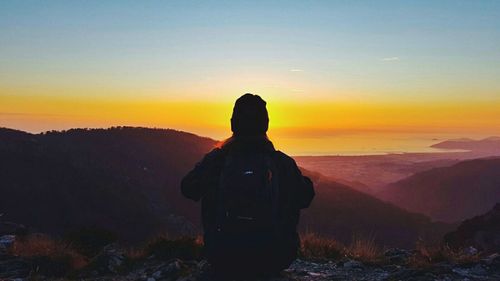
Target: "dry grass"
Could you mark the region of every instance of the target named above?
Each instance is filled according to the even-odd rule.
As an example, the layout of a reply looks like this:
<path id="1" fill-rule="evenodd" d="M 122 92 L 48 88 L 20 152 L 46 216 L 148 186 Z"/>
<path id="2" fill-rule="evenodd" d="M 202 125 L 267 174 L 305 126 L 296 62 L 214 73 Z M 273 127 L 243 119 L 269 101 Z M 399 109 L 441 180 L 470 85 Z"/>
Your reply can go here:
<path id="1" fill-rule="evenodd" d="M 14 242 L 12 249 L 12 253 L 18 256 L 24 257 L 43 256 L 53 256 L 63 251 L 64 247 L 59 243 L 47 236 L 43 235 L 31 235 L 19 240 L 19 239 Z"/>
<path id="2" fill-rule="evenodd" d="M 348 254 L 351 258 L 365 262 L 377 262 L 381 260 L 383 256 L 383 252 L 381 248 L 376 243 L 374 237 L 365 238 L 358 236 L 354 236 L 351 243 L 347 249 Z"/>
<path id="3" fill-rule="evenodd" d="M 358 236 L 354 236 L 350 245 L 346 247 L 341 243 L 333 239 L 323 237 L 315 233 L 308 233 L 301 235 L 301 244 L 299 256 L 306 259 L 319 260 L 326 260 L 337 259 L 347 257 L 364 262 L 371 263 L 380 263 L 383 259 L 383 253 L 382 248 L 377 245 L 374 238 L 365 238 Z"/>
<path id="4" fill-rule="evenodd" d="M 124 266 L 127 268 L 131 268 L 138 264 L 142 263 L 146 259 L 151 256 L 154 256 L 159 259 L 168 260 L 174 258 L 178 258 L 188 260 L 196 260 L 201 258 L 201 254 L 203 243 L 203 239 L 201 236 L 195 237 L 171 237 L 167 234 L 160 234 L 145 242 L 143 246 L 138 246 L 125 249 L 125 253 L 126 261 Z"/>
<path id="5" fill-rule="evenodd" d="M 133 260 L 139 260 L 144 258 L 148 255 L 147 254 L 144 248 L 129 248 L 125 250 L 125 255 L 128 259 Z"/>
<path id="6" fill-rule="evenodd" d="M 345 247 L 341 244 L 334 240 L 326 238 L 314 233 L 307 233 L 301 236 L 301 244 L 300 249 L 299 256 L 306 259 L 318 260 L 329 259 L 337 259 L 345 256 Z"/>
<path id="7" fill-rule="evenodd" d="M 480 253 L 472 255 L 464 253 L 464 250 L 462 249 L 455 250 L 446 245 L 439 243 L 431 243 L 420 240 L 416 242 L 416 254 L 410 258 L 409 265 L 413 267 L 426 267 L 430 266 L 435 263 L 442 262 L 450 262 L 458 264 L 477 263 L 480 259 Z"/>
<path id="8" fill-rule="evenodd" d="M 16 240 L 11 249 L 11 254 L 32 260 L 36 268 L 40 267 L 40 264 L 47 268 L 54 269 L 53 272 L 57 271 L 56 275 L 71 271 L 80 269 L 84 267 L 88 264 L 88 260 L 83 256 L 74 250 L 67 244 L 44 235 L 29 235 L 20 240 Z"/>

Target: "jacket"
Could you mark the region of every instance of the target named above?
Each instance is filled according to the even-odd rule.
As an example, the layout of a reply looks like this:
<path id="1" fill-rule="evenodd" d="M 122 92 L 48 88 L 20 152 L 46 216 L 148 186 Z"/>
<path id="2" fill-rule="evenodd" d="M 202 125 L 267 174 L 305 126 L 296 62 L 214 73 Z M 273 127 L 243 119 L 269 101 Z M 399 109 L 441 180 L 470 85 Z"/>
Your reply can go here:
<path id="1" fill-rule="evenodd" d="M 186 197 L 195 201 L 201 200 L 202 206 L 202 221 L 204 232 L 205 247 L 210 246 L 210 232 L 215 226 L 217 203 L 217 196 L 216 192 L 226 155 L 233 150 L 243 150 L 249 152 L 263 152 L 271 154 L 277 175 L 279 182 L 279 208 L 278 215 L 281 226 L 280 245 L 277 245 L 283 250 L 287 265 L 296 258 L 296 253 L 300 243 L 297 228 L 300 214 L 300 210 L 309 206 L 315 194 L 313 184 L 309 178 L 302 175 L 294 160 L 283 152 L 275 150 L 273 144 L 265 137 L 259 138 L 236 138 L 220 148 L 215 148 L 204 157 L 183 179 L 181 185 L 182 194 Z"/>

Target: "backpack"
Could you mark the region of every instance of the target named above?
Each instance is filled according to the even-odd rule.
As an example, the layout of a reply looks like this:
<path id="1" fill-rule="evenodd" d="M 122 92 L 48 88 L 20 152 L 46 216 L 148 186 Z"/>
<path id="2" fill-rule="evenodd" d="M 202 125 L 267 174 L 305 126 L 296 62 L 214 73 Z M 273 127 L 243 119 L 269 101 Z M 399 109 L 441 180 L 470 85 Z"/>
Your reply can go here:
<path id="1" fill-rule="evenodd" d="M 276 235 L 278 204 L 278 181 L 274 160 L 274 151 L 258 152 L 229 151 L 222 169 L 217 194 L 217 207 L 214 247 L 222 255 L 235 256 L 261 252 L 269 249 L 277 239 Z"/>

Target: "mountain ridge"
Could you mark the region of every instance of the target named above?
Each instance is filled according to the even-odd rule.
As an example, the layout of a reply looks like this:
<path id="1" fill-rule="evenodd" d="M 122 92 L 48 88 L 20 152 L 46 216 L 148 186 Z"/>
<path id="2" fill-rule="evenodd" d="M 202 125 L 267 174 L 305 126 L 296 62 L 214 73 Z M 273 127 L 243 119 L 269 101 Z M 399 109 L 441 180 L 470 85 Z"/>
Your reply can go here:
<path id="1" fill-rule="evenodd" d="M 388 185 L 378 196 L 383 199 L 411 211 L 425 214 L 437 220 L 448 222 L 457 222 L 483 213 L 487 211 L 500 201 L 500 157 L 489 157 L 463 161 L 448 167 L 440 167 L 420 172 L 401 180 Z"/>
<path id="2" fill-rule="evenodd" d="M 60 234 L 70 229 L 86 226 L 104 227 L 123 234 L 130 240 L 139 240 L 158 232 L 183 233 L 194 233 L 200 230 L 200 205 L 180 196 L 179 185 L 182 177 L 216 144 L 215 140 L 176 130 L 127 127 L 115 127 L 107 129 L 73 129 L 59 132 L 55 131 L 36 134 L 0 130 L 0 175 L 3 180 L 0 193 L 9 195 L 0 199 L 0 205 L 5 209 L 6 219 L 37 228 L 44 232 Z M 370 235 L 377 232 L 377 238 L 382 244 L 412 246 L 418 235 L 435 226 L 423 216 L 413 214 L 356 191 L 349 186 L 329 181 L 316 173 L 318 195 L 310 209 L 304 211 L 301 228 L 321 232 L 326 235 L 338 237 L 342 240 L 349 240 L 354 235 Z M 414 233 L 410 233 L 404 229 L 411 229 Z M 406 232 L 398 235 L 398 231 Z"/>

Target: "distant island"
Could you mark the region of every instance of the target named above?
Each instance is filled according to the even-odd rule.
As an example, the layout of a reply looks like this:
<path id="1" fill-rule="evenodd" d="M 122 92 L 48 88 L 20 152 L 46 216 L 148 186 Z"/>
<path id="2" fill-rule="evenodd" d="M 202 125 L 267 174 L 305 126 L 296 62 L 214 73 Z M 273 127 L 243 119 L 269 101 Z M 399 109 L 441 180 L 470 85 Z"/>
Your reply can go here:
<path id="1" fill-rule="evenodd" d="M 500 137 L 494 136 L 480 140 L 476 140 L 465 138 L 451 140 L 447 140 L 430 146 L 434 148 L 445 149 L 458 149 L 479 152 L 486 152 L 484 151 L 493 152 L 500 152 Z"/>

